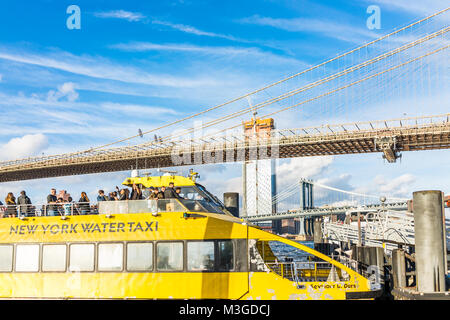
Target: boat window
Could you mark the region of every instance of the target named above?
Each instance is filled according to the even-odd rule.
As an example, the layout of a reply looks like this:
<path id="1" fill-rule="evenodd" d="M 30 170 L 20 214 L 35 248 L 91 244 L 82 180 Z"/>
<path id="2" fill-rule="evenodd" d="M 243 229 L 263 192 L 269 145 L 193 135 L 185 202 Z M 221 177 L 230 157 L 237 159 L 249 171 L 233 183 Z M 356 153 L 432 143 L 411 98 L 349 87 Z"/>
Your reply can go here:
<path id="1" fill-rule="evenodd" d="M 180 212 L 185 210 L 176 199 L 161 199 L 159 200 L 147 200 L 149 203 L 149 208 L 151 208 L 150 212 L 154 212 L 154 209 L 157 205 L 157 211 L 160 212 Z"/>
<path id="2" fill-rule="evenodd" d="M 98 245 L 98 271 L 121 271 L 123 266 L 123 243 L 103 243 Z"/>
<path id="3" fill-rule="evenodd" d="M 195 212 L 207 212 L 207 210 L 201 205 L 200 201 L 190 200 L 181 200 L 183 204 L 188 210 L 188 211 Z"/>
<path id="4" fill-rule="evenodd" d="M 195 271 L 214 270 L 214 241 L 190 241 L 187 245 L 187 262 L 189 271 Z"/>
<path id="5" fill-rule="evenodd" d="M 212 202 L 206 201 L 197 201 L 200 202 L 203 207 L 208 211 L 206 212 L 218 213 L 223 214 L 223 212 L 217 205 Z"/>
<path id="6" fill-rule="evenodd" d="M 195 212 L 203 212 L 218 213 L 223 214 L 223 211 L 212 203 L 204 200 L 203 201 L 197 200 L 181 200 L 182 204 L 186 207 L 188 211 Z"/>
<path id="7" fill-rule="evenodd" d="M 0 272 L 9 272 L 12 270 L 13 254 L 13 246 L 11 245 L 0 245 Z"/>
<path id="8" fill-rule="evenodd" d="M 70 260 L 69 270 L 73 272 L 84 271 L 94 271 L 94 262 L 95 244 L 70 244 L 70 256 L 69 260 Z"/>
<path id="9" fill-rule="evenodd" d="M 157 269 L 161 271 L 177 271 L 183 269 L 183 243 L 179 242 L 162 242 L 157 244 Z"/>
<path id="10" fill-rule="evenodd" d="M 221 270 L 232 270 L 234 266 L 233 261 L 233 242 L 230 240 L 225 240 L 223 241 L 218 241 L 218 268 Z"/>
<path id="11" fill-rule="evenodd" d="M 204 196 L 199 193 L 197 189 L 191 186 L 187 186 L 189 187 L 181 187 L 181 191 L 179 195 L 181 198 L 189 200 L 204 200 Z"/>
<path id="12" fill-rule="evenodd" d="M 117 214 L 140 213 L 167 212 L 181 212 L 185 210 L 185 209 L 177 200 L 173 199 L 161 199 L 157 201 L 155 200 L 139 200 L 117 201 L 100 201 L 98 204 L 98 210 L 99 214 Z"/>
<path id="13" fill-rule="evenodd" d="M 16 271 L 21 272 L 38 272 L 39 268 L 39 244 L 30 244 L 28 245 L 16 245 Z"/>
<path id="14" fill-rule="evenodd" d="M 209 200 L 209 202 L 212 202 L 219 207 L 224 207 L 224 205 L 216 196 L 212 194 L 203 186 L 199 184 L 195 185 L 206 195 L 207 200 Z"/>
<path id="15" fill-rule="evenodd" d="M 153 243 L 127 243 L 127 271 L 151 271 L 153 268 Z"/>
<path id="16" fill-rule="evenodd" d="M 43 245 L 42 256 L 42 271 L 47 271 L 51 272 L 58 271 L 66 271 L 66 244 L 61 244 L 55 245 Z"/>

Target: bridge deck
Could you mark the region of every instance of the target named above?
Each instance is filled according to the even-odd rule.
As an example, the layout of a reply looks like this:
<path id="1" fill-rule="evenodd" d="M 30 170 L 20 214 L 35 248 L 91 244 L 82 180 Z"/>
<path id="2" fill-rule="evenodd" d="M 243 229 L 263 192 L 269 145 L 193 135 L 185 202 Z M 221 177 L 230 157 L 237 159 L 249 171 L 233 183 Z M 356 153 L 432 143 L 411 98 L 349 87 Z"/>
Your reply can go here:
<path id="1" fill-rule="evenodd" d="M 410 118 L 385 121 L 368 122 L 298 129 L 275 130 L 272 137 L 259 137 L 253 140 L 243 136 L 224 136 L 185 141 L 171 141 L 159 143 L 149 143 L 132 146 L 102 149 L 50 156 L 24 159 L 0 163 L 0 182 L 94 173 L 129 170 L 137 167 L 141 169 L 242 161 L 247 160 L 270 158 L 289 158 L 296 157 L 384 152 L 385 156 L 390 162 L 395 161 L 396 152 L 450 148 L 450 114 L 418 118 Z M 370 129 L 361 129 L 368 125 Z"/>

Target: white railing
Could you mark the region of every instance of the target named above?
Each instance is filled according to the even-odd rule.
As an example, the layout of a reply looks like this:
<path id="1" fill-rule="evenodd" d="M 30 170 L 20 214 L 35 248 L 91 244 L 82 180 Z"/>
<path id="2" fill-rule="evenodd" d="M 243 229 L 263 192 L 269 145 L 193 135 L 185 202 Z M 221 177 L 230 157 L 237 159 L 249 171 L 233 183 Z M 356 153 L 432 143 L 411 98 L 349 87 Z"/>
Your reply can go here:
<path id="1" fill-rule="evenodd" d="M 98 214 L 97 205 L 92 205 L 88 202 L 59 202 L 61 203 L 47 204 L 38 204 L 16 205 L 4 205 L 0 206 L 0 218 L 15 217 L 47 216 L 64 216 L 77 215 Z"/>
<path id="2" fill-rule="evenodd" d="M 100 214 L 115 214 L 146 213 L 157 214 L 160 212 L 202 212 L 223 213 L 220 209 L 203 200 L 173 199 L 164 199 L 152 200 L 133 200 L 111 201 L 100 201 L 96 204 L 92 205 L 88 202 L 63 202 L 47 204 L 9 205 L 0 206 L 0 218 L 15 217 L 50 216 L 64 216 L 77 215 Z"/>
<path id="3" fill-rule="evenodd" d="M 367 214 L 361 222 L 361 240 L 363 244 L 371 246 L 384 246 L 386 253 L 390 254 L 392 250 L 398 247 L 398 244 L 411 245 L 415 245 L 414 218 L 414 214 L 404 211 L 380 211 Z M 336 243 L 349 241 L 352 243 L 358 243 L 359 239 L 359 230 L 357 224 L 345 224 L 338 222 L 323 222 L 322 227 L 324 236 L 328 238 L 330 242 Z M 446 234 L 447 248 L 450 248 L 450 219 L 446 219 L 445 223 L 447 232 Z"/>

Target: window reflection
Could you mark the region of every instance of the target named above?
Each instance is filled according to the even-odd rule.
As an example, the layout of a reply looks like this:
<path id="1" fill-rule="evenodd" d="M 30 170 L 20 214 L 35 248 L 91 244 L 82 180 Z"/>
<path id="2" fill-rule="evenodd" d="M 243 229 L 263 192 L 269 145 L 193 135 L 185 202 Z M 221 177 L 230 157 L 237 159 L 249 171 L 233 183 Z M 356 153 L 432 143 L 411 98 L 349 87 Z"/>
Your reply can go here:
<path id="1" fill-rule="evenodd" d="M 230 240 L 226 240 L 224 241 L 219 241 L 218 244 L 219 259 L 218 264 L 220 270 L 232 270 L 234 266 L 233 261 L 233 242 Z"/>
<path id="2" fill-rule="evenodd" d="M 43 245 L 42 252 L 42 271 L 65 271 L 66 267 L 66 244 L 57 244 L 55 245 Z"/>
<path id="3" fill-rule="evenodd" d="M 166 243 L 157 243 L 157 269 L 163 271 L 177 271 L 183 269 L 183 243 L 179 242 L 172 243 L 168 242 Z"/>
<path id="4" fill-rule="evenodd" d="M 147 271 L 152 270 L 153 266 L 153 243 L 127 243 L 127 270 L 132 271 Z"/>
<path id="5" fill-rule="evenodd" d="M 194 271 L 213 270 L 214 268 L 214 241 L 199 241 L 197 242 L 188 242 L 187 252 L 187 256 L 188 270 Z"/>

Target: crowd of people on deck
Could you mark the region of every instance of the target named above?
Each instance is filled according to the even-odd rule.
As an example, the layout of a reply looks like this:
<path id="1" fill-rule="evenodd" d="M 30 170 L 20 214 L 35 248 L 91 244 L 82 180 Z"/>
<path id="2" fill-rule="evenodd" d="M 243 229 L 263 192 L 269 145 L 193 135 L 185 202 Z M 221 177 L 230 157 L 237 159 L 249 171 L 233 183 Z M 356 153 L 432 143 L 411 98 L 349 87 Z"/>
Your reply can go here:
<path id="1" fill-rule="evenodd" d="M 116 186 L 116 191 L 110 192 L 107 197 L 103 190 L 99 190 L 99 193 L 97 197 L 97 201 L 109 201 L 132 200 L 141 200 L 145 199 L 150 200 L 163 199 L 180 198 L 181 187 L 175 187 L 173 182 L 170 182 L 168 187 L 162 186 L 161 188 L 153 187 L 146 188 L 141 185 L 133 184 L 131 194 L 128 188 L 120 189 Z"/>
<path id="2" fill-rule="evenodd" d="M 9 192 L 6 197 L 4 205 L 0 200 L 0 218 L 6 217 L 29 216 L 41 215 L 52 216 L 68 215 L 75 214 L 84 215 L 97 213 L 97 205 L 90 205 L 90 200 L 85 192 L 81 192 L 79 200 L 76 204 L 71 196 L 57 196 L 56 189 L 52 188 L 45 204 L 38 208 L 32 205 L 31 199 L 27 195 L 25 191 L 20 191 L 20 196 L 16 199 L 13 193 Z M 181 187 L 175 187 L 173 182 L 170 182 L 168 187 L 162 186 L 161 188 L 153 187 L 146 188 L 141 185 L 133 184 L 131 191 L 127 188 L 119 189 L 116 185 L 116 191 L 111 192 L 106 195 L 103 189 L 98 191 L 97 202 L 104 201 L 142 200 L 151 200 L 181 198 Z"/>

